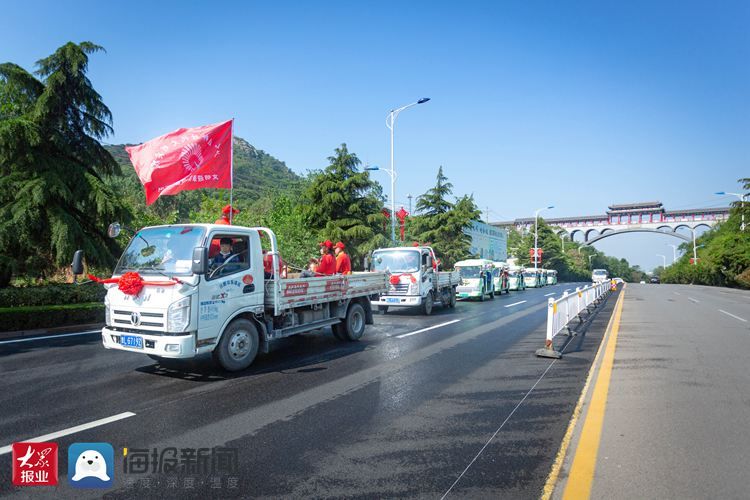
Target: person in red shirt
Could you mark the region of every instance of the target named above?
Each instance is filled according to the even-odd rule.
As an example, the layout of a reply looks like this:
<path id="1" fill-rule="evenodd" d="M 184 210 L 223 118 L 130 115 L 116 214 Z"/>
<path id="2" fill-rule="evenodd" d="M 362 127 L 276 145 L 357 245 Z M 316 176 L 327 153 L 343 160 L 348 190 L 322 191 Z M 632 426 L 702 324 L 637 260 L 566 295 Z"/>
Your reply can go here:
<path id="1" fill-rule="evenodd" d="M 341 274 L 351 274 L 351 262 L 350 258 L 344 251 L 345 245 L 340 241 L 336 243 L 334 250 L 336 257 L 336 273 Z"/>
<path id="2" fill-rule="evenodd" d="M 234 215 L 240 212 L 235 208 L 230 205 L 226 205 L 222 210 L 222 216 L 213 223 L 217 224 L 230 225 L 230 211 Z"/>
<path id="3" fill-rule="evenodd" d="M 332 275 L 336 273 L 336 262 L 332 253 L 331 252 L 333 245 L 329 239 L 324 242 L 320 243 L 321 258 L 318 266 L 317 273 L 320 275 Z"/>

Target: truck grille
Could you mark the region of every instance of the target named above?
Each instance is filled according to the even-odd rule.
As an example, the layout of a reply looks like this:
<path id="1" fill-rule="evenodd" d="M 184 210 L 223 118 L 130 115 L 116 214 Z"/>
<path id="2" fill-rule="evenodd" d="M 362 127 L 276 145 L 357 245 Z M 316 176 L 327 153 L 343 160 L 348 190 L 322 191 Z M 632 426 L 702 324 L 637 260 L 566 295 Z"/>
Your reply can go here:
<path id="1" fill-rule="evenodd" d="M 389 285 L 389 289 L 388 293 L 394 295 L 407 295 L 409 290 L 409 284 L 407 283 L 403 284 L 399 283 L 400 284 L 392 285 L 394 284 Z"/>
<path id="2" fill-rule="evenodd" d="M 162 312 L 152 311 L 117 309 L 112 310 L 112 320 L 113 326 L 118 326 L 153 331 L 163 331 L 166 329 L 165 318 L 165 313 Z"/>

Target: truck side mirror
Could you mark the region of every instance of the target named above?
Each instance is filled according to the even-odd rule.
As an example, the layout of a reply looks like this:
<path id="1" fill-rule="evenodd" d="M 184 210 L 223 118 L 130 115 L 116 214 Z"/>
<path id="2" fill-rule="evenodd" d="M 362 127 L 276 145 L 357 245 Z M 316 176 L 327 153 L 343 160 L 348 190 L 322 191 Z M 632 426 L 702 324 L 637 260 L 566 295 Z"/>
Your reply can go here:
<path id="1" fill-rule="evenodd" d="M 108 227 L 107 233 L 110 238 L 116 238 L 121 232 L 121 225 L 117 222 L 113 222 L 115 223 L 111 223 Z"/>
<path id="2" fill-rule="evenodd" d="M 432 257 L 428 255 L 426 259 L 426 269 L 428 270 L 432 268 L 433 266 L 433 264 Z"/>
<path id="3" fill-rule="evenodd" d="M 74 276 L 83 275 L 83 263 L 84 251 L 80 249 L 74 252 L 73 260 L 71 265 L 71 269 Z"/>
<path id="4" fill-rule="evenodd" d="M 199 275 L 203 275 L 207 274 L 208 270 L 208 247 L 195 247 L 193 251 L 191 270 L 193 274 Z"/>
<path id="5" fill-rule="evenodd" d="M 369 267 L 370 261 L 369 263 L 369 258 L 366 254 L 363 259 L 363 269 L 366 271 L 371 271 L 371 269 Z"/>

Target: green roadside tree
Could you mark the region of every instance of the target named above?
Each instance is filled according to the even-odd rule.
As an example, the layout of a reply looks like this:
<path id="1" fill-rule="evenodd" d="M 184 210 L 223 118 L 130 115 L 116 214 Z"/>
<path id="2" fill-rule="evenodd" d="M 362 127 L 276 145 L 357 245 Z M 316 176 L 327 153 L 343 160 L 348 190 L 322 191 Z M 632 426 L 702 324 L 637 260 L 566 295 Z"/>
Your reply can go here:
<path id="1" fill-rule="evenodd" d="M 471 238 L 464 232 L 471 227 L 473 222 L 479 220 L 481 213 L 474 201 L 473 196 L 465 195 L 459 198 L 453 204 L 446 198 L 452 194 L 452 185 L 445 176 L 441 165 L 436 176 L 436 184 L 425 193 L 418 197 L 416 207 L 419 214 L 410 218 L 409 227 L 409 238 L 424 244 L 430 243 L 441 260 L 442 267 L 446 269 L 452 268 L 455 262 L 472 257 L 470 252 Z"/>
<path id="2" fill-rule="evenodd" d="M 346 144 L 342 144 L 328 160 L 330 163 L 324 170 L 312 173 L 303 196 L 306 205 L 305 216 L 307 226 L 314 231 L 312 235 L 320 240 L 342 241 L 351 259 L 353 269 L 361 269 L 363 258 L 376 248 L 388 246 L 388 240 L 383 231 L 381 210 L 384 202 L 380 185 L 371 179 L 368 172 L 357 169 L 361 162 L 356 154 L 349 152 Z M 309 248 L 310 253 L 316 252 L 317 247 Z"/>
<path id="3" fill-rule="evenodd" d="M 50 56 L 38 61 L 35 76 L 13 63 L 0 64 L 0 247 L 4 249 L 4 261 L 0 263 L 0 285 L 7 285 L 10 271 L 42 276 L 57 267 L 69 263 L 75 249 L 83 248 L 91 264 L 112 265 L 117 244 L 106 236 L 106 227 L 111 220 L 126 220 L 128 213 L 103 179 L 107 176 L 120 174 L 118 164 L 98 141 L 113 132 L 111 114 L 87 76 L 89 55 L 104 49 L 90 42 L 74 43 L 68 42 Z"/>

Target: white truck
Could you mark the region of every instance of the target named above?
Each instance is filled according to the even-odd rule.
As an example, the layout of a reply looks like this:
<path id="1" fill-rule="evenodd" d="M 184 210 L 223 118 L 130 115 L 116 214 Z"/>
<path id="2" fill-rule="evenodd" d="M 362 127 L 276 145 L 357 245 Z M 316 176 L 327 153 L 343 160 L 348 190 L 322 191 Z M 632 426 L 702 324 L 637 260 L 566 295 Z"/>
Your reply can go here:
<path id="1" fill-rule="evenodd" d="M 456 290 L 460 277 L 458 271 L 440 271 L 437 259 L 432 248 L 428 246 L 414 246 L 377 249 L 373 253 L 371 259 L 371 268 L 376 271 L 389 273 L 389 285 L 387 290 L 371 301 L 381 313 L 386 314 L 389 307 L 420 307 L 424 315 L 430 315 L 436 302 L 453 309 L 456 303 Z"/>
<path id="2" fill-rule="evenodd" d="M 330 326 L 338 340 L 357 341 L 365 333 L 365 324 L 372 324 L 373 318 L 369 297 L 386 292 L 388 275 L 383 272 L 369 272 L 308 278 L 280 277 L 280 260 L 275 233 L 269 228 L 206 224 L 186 224 L 148 227 L 137 232 L 122 255 L 111 278 L 103 281 L 108 289 L 105 299 L 105 326 L 101 332 L 104 348 L 143 353 L 157 360 L 184 359 L 211 352 L 215 361 L 229 372 L 243 370 L 251 364 L 259 351 L 268 353 L 270 343 L 274 340 Z M 82 252 L 78 251 L 73 263 L 74 274 L 82 274 Z M 119 232 L 119 228 L 110 231 L 111 237 Z M 229 254 L 217 253 L 226 248 Z"/>

